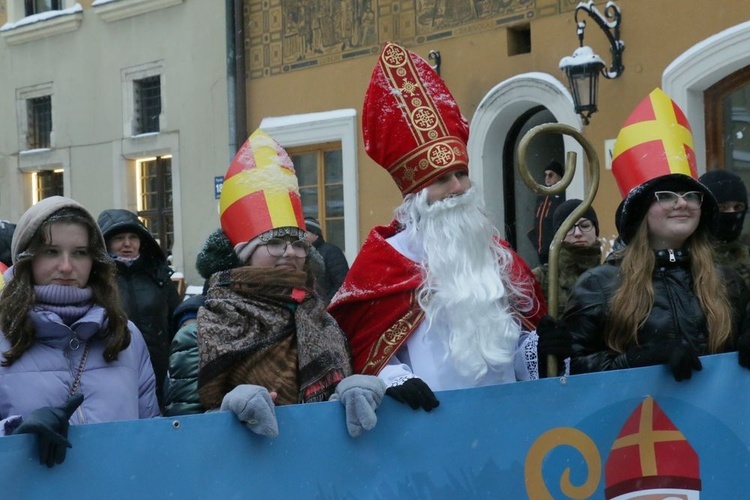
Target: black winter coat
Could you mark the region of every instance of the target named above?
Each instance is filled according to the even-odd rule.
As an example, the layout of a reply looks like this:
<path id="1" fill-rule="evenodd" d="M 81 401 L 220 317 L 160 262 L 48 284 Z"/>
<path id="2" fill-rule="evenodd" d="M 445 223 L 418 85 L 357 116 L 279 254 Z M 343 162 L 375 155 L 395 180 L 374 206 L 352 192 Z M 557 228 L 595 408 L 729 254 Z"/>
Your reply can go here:
<path id="1" fill-rule="evenodd" d="M 12 263 L 11 248 L 12 239 L 16 226 L 16 225 L 4 220 L 0 220 L 0 262 L 4 263 L 7 267 L 11 267 Z"/>
<path id="2" fill-rule="evenodd" d="M 344 281 L 349 270 L 349 266 L 343 251 L 338 247 L 325 241 L 322 236 L 318 236 L 318 238 L 313 245 L 323 258 L 325 269 L 325 273 L 320 287 L 324 290 L 326 302 L 329 303 Z"/>
<path id="3" fill-rule="evenodd" d="M 171 280 L 172 270 L 167 264 L 164 254 L 153 237 L 140 223 L 135 214 L 126 210 L 105 210 L 99 217 L 98 222 L 106 241 L 118 233 L 131 232 L 138 234 L 141 242 L 140 257 L 129 266 L 122 262 L 116 261 L 118 273 L 117 279 L 121 303 L 129 319 L 134 322 L 142 333 L 148 348 L 157 383 L 157 397 L 163 407 L 163 386 L 168 367 L 170 346 L 174 333 L 171 327 L 171 318 L 180 301 L 175 283 Z"/>
<path id="4" fill-rule="evenodd" d="M 604 328 L 611 300 L 619 284 L 619 260 L 613 259 L 582 274 L 572 292 L 562 319 L 570 327 L 573 338 L 573 350 L 571 358 L 571 373 L 582 373 L 626 368 L 630 368 L 625 354 L 610 350 L 605 343 Z M 638 342 L 642 348 L 667 339 L 678 339 L 689 344 L 700 355 L 708 354 L 706 320 L 698 299 L 692 291 L 693 281 L 689 267 L 689 258 L 684 250 L 674 250 L 675 262 L 670 262 L 668 250 L 660 250 L 656 254 L 657 261 L 653 275 L 654 303 L 651 313 L 638 331 Z M 750 292 L 740 277 L 732 270 L 722 269 L 733 314 L 733 331 L 727 351 L 732 350 L 739 335 L 750 330 L 750 316 L 747 311 Z"/>

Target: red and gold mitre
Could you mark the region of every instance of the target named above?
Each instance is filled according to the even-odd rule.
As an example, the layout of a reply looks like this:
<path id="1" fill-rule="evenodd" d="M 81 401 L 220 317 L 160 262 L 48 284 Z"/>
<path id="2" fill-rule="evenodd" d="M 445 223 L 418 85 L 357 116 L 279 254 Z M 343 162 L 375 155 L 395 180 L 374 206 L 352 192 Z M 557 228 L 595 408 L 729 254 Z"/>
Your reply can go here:
<path id="1" fill-rule="evenodd" d="M 454 170 L 468 171 L 468 156 L 466 147 L 468 139 L 469 127 L 456 102 L 442 80 L 423 58 L 391 42 L 384 46 L 372 75 L 366 94 L 363 109 L 363 133 L 365 148 L 370 157 L 390 173 L 403 195 L 416 192 L 434 182 L 439 176 Z"/>
<path id="2" fill-rule="evenodd" d="M 272 138 L 259 128 L 248 139 L 236 154 L 225 176 L 220 199 L 220 217 L 222 229 L 233 245 L 249 241 L 261 234 L 276 228 L 287 227 L 295 227 L 305 231 L 305 226 L 301 201 L 296 175 L 291 159 L 284 149 Z"/>
<path id="3" fill-rule="evenodd" d="M 654 198 L 656 190 L 685 191 L 699 191 L 704 193 L 701 217 L 701 223 L 710 226 L 712 218 L 718 207 L 714 197 L 698 180 L 692 132 L 686 116 L 675 102 L 658 87 L 641 101 L 624 123 L 617 137 L 613 152 L 612 171 L 624 200 L 620 225 L 620 235 L 627 244 L 632 239 Z"/>
<path id="4" fill-rule="evenodd" d="M 609 500 L 635 492 L 661 488 L 697 491 L 701 490 L 699 459 L 698 455 L 684 436 L 666 415 L 652 397 L 647 397 L 630 416 L 623 427 L 613 445 L 605 466 L 605 498 Z"/>

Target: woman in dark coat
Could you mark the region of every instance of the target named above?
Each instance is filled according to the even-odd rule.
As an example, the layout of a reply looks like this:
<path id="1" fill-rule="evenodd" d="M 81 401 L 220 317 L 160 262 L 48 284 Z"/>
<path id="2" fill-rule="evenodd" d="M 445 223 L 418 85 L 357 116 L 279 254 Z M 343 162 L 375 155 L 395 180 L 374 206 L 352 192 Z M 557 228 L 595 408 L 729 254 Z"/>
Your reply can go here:
<path id="1" fill-rule="evenodd" d="M 104 236 L 108 251 L 116 263 L 118 274 L 117 279 L 122 305 L 128 317 L 140 329 L 147 344 L 156 378 L 158 403 L 163 407 L 163 385 L 167 372 L 170 344 L 174 334 L 170 326 L 172 315 L 181 301 L 175 285 L 171 278 L 172 270 L 167 264 L 165 255 L 156 241 L 134 213 L 123 209 L 110 209 L 101 213 L 98 219 L 98 224 Z"/>
<path id="2" fill-rule="evenodd" d="M 689 379 L 694 371 L 701 369 L 700 355 L 738 350 L 740 364 L 750 368 L 750 327 L 746 310 L 750 293 L 737 273 L 716 267 L 709 229 L 718 208 L 714 196 L 690 174 L 695 168 L 692 144 L 682 143 L 691 135 L 685 117 L 664 93 L 657 89 L 634 111 L 621 132 L 614 153 L 613 171 L 625 195 L 620 224 L 621 237 L 627 246 L 603 264 L 584 273 L 575 286 L 563 317 L 573 334 L 572 373 L 578 373 L 663 364 L 669 367 L 676 380 Z M 639 143 L 637 135 L 647 121 L 652 133 L 664 132 Z M 661 139 L 661 153 L 654 148 L 655 137 Z"/>

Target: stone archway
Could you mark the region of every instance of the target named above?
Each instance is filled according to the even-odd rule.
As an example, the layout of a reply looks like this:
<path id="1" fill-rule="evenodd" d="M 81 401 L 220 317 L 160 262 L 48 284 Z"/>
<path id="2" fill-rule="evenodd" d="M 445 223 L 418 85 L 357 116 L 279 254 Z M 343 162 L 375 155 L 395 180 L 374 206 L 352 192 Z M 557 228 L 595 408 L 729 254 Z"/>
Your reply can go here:
<path id="1" fill-rule="evenodd" d="M 534 108 L 544 107 L 557 123 L 567 124 L 580 131 L 582 127 L 581 120 L 574 110 L 572 96 L 564 85 L 557 79 L 546 73 L 534 72 L 515 76 L 500 83 L 490 90 L 480 103 L 471 122 L 468 149 L 472 181 L 481 188 L 485 196 L 486 204 L 495 224 L 502 233 L 505 221 L 505 211 L 502 196 L 488 196 L 488 193 L 504 193 L 513 186 L 505 186 L 503 173 L 506 168 L 514 168 L 503 160 L 503 151 L 512 128 L 518 119 Z M 564 151 L 575 151 L 578 156 L 575 176 L 567 191 L 567 198 L 582 198 L 584 193 L 583 156 L 582 149 L 574 139 L 566 136 L 564 140 Z"/>

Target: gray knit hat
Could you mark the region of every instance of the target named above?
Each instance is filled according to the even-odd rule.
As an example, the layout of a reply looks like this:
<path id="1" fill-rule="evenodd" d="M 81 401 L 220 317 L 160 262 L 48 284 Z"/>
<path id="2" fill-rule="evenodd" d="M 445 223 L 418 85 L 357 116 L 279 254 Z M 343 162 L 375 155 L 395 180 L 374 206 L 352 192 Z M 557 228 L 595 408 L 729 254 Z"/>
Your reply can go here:
<path id="1" fill-rule="evenodd" d="M 17 224 L 13 237 L 11 245 L 11 252 L 13 264 L 17 263 L 19 255 L 27 250 L 33 236 L 46 220 L 55 213 L 62 209 L 67 208 L 77 209 L 86 217 L 90 219 L 92 227 L 98 228 L 96 221 L 93 217 L 81 204 L 74 200 L 66 197 L 58 196 L 51 196 L 40 201 L 28 209 L 21 217 Z M 107 249 L 101 232 L 97 230 L 98 238 L 100 241 L 103 249 Z"/>

